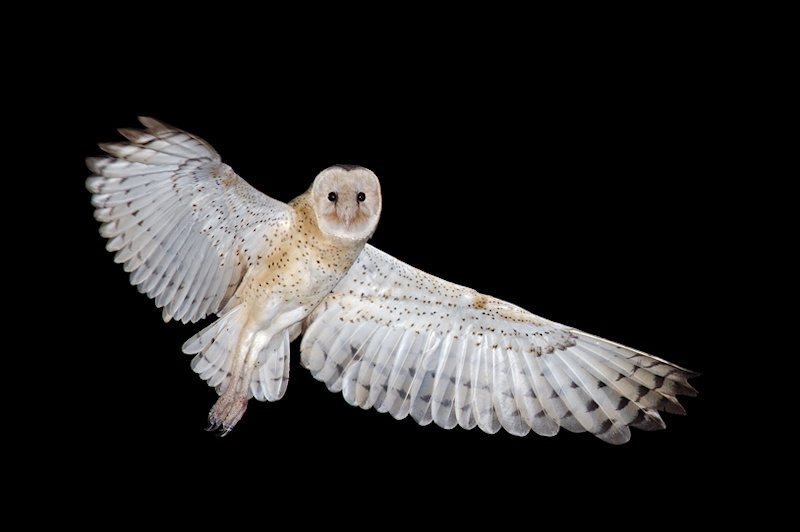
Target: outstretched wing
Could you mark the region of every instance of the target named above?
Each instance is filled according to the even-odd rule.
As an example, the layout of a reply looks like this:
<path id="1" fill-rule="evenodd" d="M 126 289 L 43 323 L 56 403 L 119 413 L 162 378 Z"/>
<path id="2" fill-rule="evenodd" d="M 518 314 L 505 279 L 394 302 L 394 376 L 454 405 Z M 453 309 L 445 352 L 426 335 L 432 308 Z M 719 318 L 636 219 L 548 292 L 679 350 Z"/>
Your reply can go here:
<path id="1" fill-rule="evenodd" d="M 145 130 L 119 129 L 128 142 L 99 144 L 110 156 L 87 158 L 87 165 L 93 173 L 86 181 L 97 220 L 101 222 L 100 234 L 108 239 L 107 250 L 116 252 L 115 260 L 131 273 L 130 281 L 162 307 L 164 320 L 196 321 L 223 308 L 235 292 L 248 266 L 247 253 L 248 243 L 263 237 L 266 230 L 289 222 L 289 209 L 287 205 L 260 192 L 241 179 L 220 157 L 210 145 L 198 137 L 150 118 L 140 117 Z"/>
<path id="2" fill-rule="evenodd" d="M 630 426 L 651 431 L 665 426 L 658 412 L 685 413 L 675 396 L 697 394 L 687 379 L 697 374 L 663 360 L 540 317 L 514 305 L 440 279 L 412 267 L 369 245 L 331 295 L 307 318 L 301 348 L 302 364 L 332 391 L 341 391 L 348 403 L 389 413 L 399 420 L 409 415 L 423 426 L 432 421 L 444 428 L 477 426 L 491 434 L 502 428 L 515 435 L 525 435 L 531 430 L 542 435 L 553 435 L 562 427 L 574 432 L 589 432 L 606 441 L 617 444 L 630 440 Z"/>

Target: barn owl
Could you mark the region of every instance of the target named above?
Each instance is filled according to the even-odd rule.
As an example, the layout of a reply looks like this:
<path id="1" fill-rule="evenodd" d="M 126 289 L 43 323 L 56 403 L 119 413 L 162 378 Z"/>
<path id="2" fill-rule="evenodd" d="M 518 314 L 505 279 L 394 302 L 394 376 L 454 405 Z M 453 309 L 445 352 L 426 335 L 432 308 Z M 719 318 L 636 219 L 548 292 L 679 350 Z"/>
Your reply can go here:
<path id="1" fill-rule="evenodd" d="M 217 318 L 185 342 L 181 350 L 193 356 L 190 366 L 220 395 L 209 413 L 209 428 L 225 436 L 240 421 L 250 399 L 276 402 L 286 393 L 289 376 L 290 343 L 300 337 L 301 365 L 352 405 L 390 413 L 396 420 L 411 416 L 417 423 L 498 432 L 501 428 L 514 435 L 555 435 L 561 427 L 573 432 L 588 432 L 609 443 L 622 444 L 631 438 L 630 426 L 646 430 L 666 428 L 659 412 L 686 413 L 676 397 L 697 395 L 688 379 L 698 374 L 651 355 L 540 317 L 518 306 L 421 271 L 368 244 L 381 216 L 382 197 L 379 181 L 373 172 L 361 166 L 338 165 L 322 170 L 304 193 L 285 204 L 249 186 L 203 139 L 150 118 L 141 117 L 142 129 L 119 129 L 127 142 L 99 144 L 108 155 L 86 159 L 92 173 L 85 182 L 107 248 L 130 275 L 130 282 L 162 308 L 164 321 L 195 322 L 213 314 Z"/>

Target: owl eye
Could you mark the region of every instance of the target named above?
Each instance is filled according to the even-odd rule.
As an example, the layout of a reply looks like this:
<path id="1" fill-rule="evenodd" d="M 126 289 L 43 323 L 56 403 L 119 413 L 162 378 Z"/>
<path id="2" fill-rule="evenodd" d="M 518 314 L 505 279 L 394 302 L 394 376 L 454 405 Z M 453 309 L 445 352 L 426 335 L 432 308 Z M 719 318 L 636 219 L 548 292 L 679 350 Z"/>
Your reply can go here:
<path id="1" fill-rule="evenodd" d="M 336 192 L 330 192 L 328 195 L 328 200 L 332 202 L 333 202 L 337 201 L 338 197 L 338 196 Z"/>
<path id="2" fill-rule="evenodd" d="M 365 201 L 366 197 L 365 193 L 363 192 L 359 192 L 357 195 L 357 199 L 360 203 L 361 202 Z"/>

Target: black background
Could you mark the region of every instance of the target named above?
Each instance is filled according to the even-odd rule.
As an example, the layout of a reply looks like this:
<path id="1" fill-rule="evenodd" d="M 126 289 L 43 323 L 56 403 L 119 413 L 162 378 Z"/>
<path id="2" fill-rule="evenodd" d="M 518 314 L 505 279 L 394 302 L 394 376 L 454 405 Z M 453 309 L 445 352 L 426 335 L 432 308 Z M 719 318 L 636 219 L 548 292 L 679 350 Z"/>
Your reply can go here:
<path id="1" fill-rule="evenodd" d="M 279 468 L 298 469 L 310 483 L 336 479 L 344 496 L 389 490 L 457 493 L 468 484 L 487 494 L 519 480 L 529 488 L 512 505 L 569 480 L 610 497 L 630 489 L 656 499 L 678 497 L 684 505 L 701 504 L 709 461 L 715 458 L 714 363 L 722 357 L 706 326 L 716 307 L 718 222 L 713 216 L 716 149 L 713 130 L 719 112 L 717 74 L 709 49 L 686 48 L 666 33 L 642 47 L 612 36 L 574 46 L 567 42 L 545 48 L 521 39 L 488 49 L 476 43 L 424 53 L 392 52 L 368 56 L 358 43 L 347 54 L 289 59 L 274 48 L 250 61 L 200 60 L 192 46 L 160 59 L 142 53 L 156 43 L 119 40 L 110 52 L 80 49 L 82 91 L 66 96 L 57 87 L 70 79 L 53 76 L 49 118 L 61 149 L 58 203 L 68 211 L 62 237 L 69 240 L 70 281 L 61 311 L 70 327 L 71 362 L 61 369 L 58 393 L 49 394 L 43 413 L 53 415 L 52 434 L 81 449 L 72 463 L 113 484 L 118 478 L 172 479 L 179 474 L 253 479 L 266 485 L 287 483 Z M 203 431 L 216 394 L 191 369 L 180 345 L 205 324 L 162 323 L 160 309 L 128 283 L 127 275 L 104 248 L 86 189 L 84 157 L 102 154 L 96 143 L 121 139 L 115 128 L 138 126 L 137 115 L 151 116 L 207 139 L 238 174 L 260 190 L 284 202 L 305 191 L 319 171 L 335 163 L 363 164 L 382 180 L 383 216 L 371 243 L 420 269 L 512 302 L 542 316 L 636 348 L 704 374 L 692 382 L 701 394 L 682 400 L 688 416 L 664 415 L 668 429 L 651 433 L 635 430 L 630 443 L 614 447 L 588 435 L 563 431 L 551 438 L 441 429 L 350 406 L 301 367 L 295 342 L 288 392 L 276 403 L 251 402 L 243 419 L 225 439 Z M 191 67 L 178 60 L 185 54 L 197 61 Z"/>

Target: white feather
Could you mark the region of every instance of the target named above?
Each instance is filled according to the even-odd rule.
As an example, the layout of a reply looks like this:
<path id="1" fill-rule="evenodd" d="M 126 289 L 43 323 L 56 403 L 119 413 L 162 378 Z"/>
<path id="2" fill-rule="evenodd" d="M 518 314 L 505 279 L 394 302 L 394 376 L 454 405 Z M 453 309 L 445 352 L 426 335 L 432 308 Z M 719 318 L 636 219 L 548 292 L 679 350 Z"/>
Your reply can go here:
<path id="1" fill-rule="evenodd" d="M 259 352 L 255 370 L 251 376 L 250 391 L 256 399 L 262 401 L 276 401 L 282 398 L 288 386 L 290 366 L 290 338 L 288 328 L 272 337 Z"/>
<path id="2" fill-rule="evenodd" d="M 454 410 L 454 402 L 455 374 L 459 359 L 453 350 L 458 348 L 458 340 L 454 338 L 452 334 L 444 335 L 442 343 L 439 349 L 438 358 L 435 369 L 435 377 L 431 391 L 430 406 L 430 413 L 433 420 L 438 425 L 445 428 L 452 428 L 458 423 Z"/>
<path id="3" fill-rule="evenodd" d="M 359 405 L 363 408 L 370 408 L 375 407 L 379 409 L 387 394 L 391 365 L 398 352 L 403 352 L 408 344 L 413 342 L 414 332 L 403 330 L 389 330 L 387 335 L 384 339 L 376 348 L 371 371 L 364 374 L 364 378 L 368 384 L 369 393 L 364 402 Z"/>

